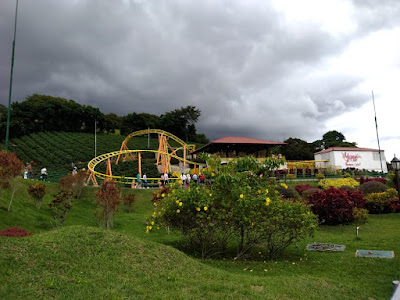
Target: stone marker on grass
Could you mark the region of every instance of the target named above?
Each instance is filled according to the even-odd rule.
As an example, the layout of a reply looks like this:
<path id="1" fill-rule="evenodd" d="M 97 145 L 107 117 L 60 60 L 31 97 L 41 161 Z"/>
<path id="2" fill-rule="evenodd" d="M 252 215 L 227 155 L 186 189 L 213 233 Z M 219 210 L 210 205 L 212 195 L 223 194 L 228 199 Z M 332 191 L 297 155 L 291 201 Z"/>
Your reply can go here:
<path id="1" fill-rule="evenodd" d="M 389 251 L 371 250 L 357 250 L 355 254 L 356 257 L 363 257 L 382 258 L 394 258 L 394 253 L 393 251 Z"/>
<path id="2" fill-rule="evenodd" d="M 312 244 L 308 244 L 306 249 L 309 251 L 329 252 L 333 252 L 344 251 L 345 249 L 345 245 L 332 244 L 326 243 L 314 243 Z"/>

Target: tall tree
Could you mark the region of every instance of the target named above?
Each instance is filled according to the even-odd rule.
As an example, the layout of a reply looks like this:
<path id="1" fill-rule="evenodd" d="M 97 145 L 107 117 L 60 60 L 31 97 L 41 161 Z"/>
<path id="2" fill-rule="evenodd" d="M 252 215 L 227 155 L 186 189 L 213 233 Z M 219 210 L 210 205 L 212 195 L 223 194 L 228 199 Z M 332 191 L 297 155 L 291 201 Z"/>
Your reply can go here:
<path id="1" fill-rule="evenodd" d="M 353 142 L 348 142 L 345 140 L 345 136 L 340 132 L 334 130 L 328 132 L 323 135 L 323 139 L 322 140 L 324 147 L 324 149 L 327 149 L 331 147 L 355 147 L 357 143 Z"/>
<path id="2" fill-rule="evenodd" d="M 165 114 L 160 116 L 161 128 L 177 136 L 182 139 L 187 141 L 189 140 L 194 141 L 196 138 L 196 129 L 195 124 L 198 120 L 202 112 L 194 106 L 188 106 L 186 107 L 182 107 L 178 109 L 168 112 Z"/>
<path id="3" fill-rule="evenodd" d="M 313 150 L 312 145 L 311 145 L 305 141 L 298 138 L 290 138 L 283 141 L 289 145 L 283 146 L 282 145 L 281 152 L 285 157 L 288 160 L 310 160 L 314 159 Z"/>

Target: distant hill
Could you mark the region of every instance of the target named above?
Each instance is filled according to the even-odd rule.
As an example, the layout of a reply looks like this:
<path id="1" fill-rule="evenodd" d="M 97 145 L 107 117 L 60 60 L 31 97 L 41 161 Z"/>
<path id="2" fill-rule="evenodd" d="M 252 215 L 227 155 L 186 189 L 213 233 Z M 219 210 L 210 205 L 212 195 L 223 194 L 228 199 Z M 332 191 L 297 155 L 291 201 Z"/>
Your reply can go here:
<path id="1" fill-rule="evenodd" d="M 87 168 L 87 164 L 91 159 L 95 157 L 95 138 L 94 134 L 87 133 L 55 132 L 40 132 L 18 138 L 12 139 L 10 143 L 10 150 L 15 151 L 20 159 L 25 162 L 36 162 L 36 172 L 43 166 L 46 166 L 49 171 L 49 179 L 57 180 L 70 172 L 75 164 L 79 168 Z M 115 134 L 106 134 L 102 133 L 96 136 L 97 142 L 96 152 L 97 156 L 106 153 L 120 150 L 121 145 L 126 136 Z M 158 140 L 154 134 L 148 142 L 147 136 L 139 137 L 135 137 L 129 140 L 128 144 L 128 148 L 132 150 L 137 149 L 149 149 L 158 150 Z M 148 153 L 143 155 L 144 159 L 143 166 L 144 170 L 148 175 L 158 177 L 157 171 L 154 165 L 154 154 Z M 122 173 L 127 173 L 126 176 L 135 176 L 137 173 L 137 162 L 130 162 L 120 167 Z M 179 146 L 173 141 L 171 141 L 172 146 Z"/>

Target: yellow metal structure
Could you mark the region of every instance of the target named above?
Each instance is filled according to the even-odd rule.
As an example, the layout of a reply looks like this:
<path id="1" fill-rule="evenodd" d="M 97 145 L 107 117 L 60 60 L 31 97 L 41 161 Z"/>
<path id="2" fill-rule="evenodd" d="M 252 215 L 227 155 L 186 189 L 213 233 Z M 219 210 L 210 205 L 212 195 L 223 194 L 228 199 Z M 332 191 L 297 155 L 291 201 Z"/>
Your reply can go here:
<path id="1" fill-rule="evenodd" d="M 183 150 L 183 158 L 182 160 L 185 167 L 187 162 L 187 157 L 189 153 L 195 150 L 195 145 L 191 144 L 187 144 L 181 139 L 170 133 L 163 130 L 157 129 L 146 129 L 131 133 L 126 137 L 121 146 L 116 162 L 117 165 L 120 160 L 122 154 L 125 153 L 124 160 L 130 156 L 132 159 L 136 159 L 134 155 L 129 152 L 127 153 L 123 151 L 130 150 L 127 146 L 128 141 L 132 138 L 136 136 L 141 136 L 151 134 L 157 134 L 158 136 L 159 145 L 157 153 L 157 165 L 161 164 L 163 173 L 171 171 L 170 161 L 172 156 L 169 154 L 176 155 L 178 150 Z M 175 141 L 182 147 L 174 148 L 169 144 L 169 138 Z M 139 173 L 141 176 L 141 168 L 139 168 Z M 138 151 L 138 152 L 140 156 L 140 151 Z"/>
<path id="2" fill-rule="evenodd" d="M 161 152 L 157 150 L 122 150 L 116 151 L 100 155 L 92 159 L 88 164 L 88 168 L 91 174 L 102 179 L 107 178 L 112 178 L 120 181 L 123 177 L 126 180 L 135 180 L 137 177 L 125 177 L 112 175 L 111 168 L 111 164 L 110 163 L 112 158 L 117 157 L 121 155 L 129 155 L 137 153 L 146 152 L 158 153 L 161 157 L 166 156 L 170 161 L 170 158 L 175 158 L 181 161 L 185 159 L 174 154 L 165 152 Z M 106 174 L 96 171 L 95 169 L 98 164 L 103 162 L 107 160 L 107 170 Z M 186 164 L 199 165 L 203 165 L 196 162 L 186 160 Z M 108 170 L 109 166 L 111 169 Z"/>

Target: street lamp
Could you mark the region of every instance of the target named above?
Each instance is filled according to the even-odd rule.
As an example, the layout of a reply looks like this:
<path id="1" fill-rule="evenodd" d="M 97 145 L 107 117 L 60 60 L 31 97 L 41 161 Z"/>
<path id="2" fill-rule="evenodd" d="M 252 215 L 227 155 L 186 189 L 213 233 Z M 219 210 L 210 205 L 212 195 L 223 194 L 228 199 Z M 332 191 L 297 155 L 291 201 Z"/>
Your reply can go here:
<path id="1" fill-rule="evenodd" d="M 391 162 L 392 167 L 395 172 L 396 180 L 396 187 L 398 194 L 399 195 L 400 195 L 399 188 L 399 177 L 398 173 L 400 169 L 400 161 L 395 155 Z"/>

